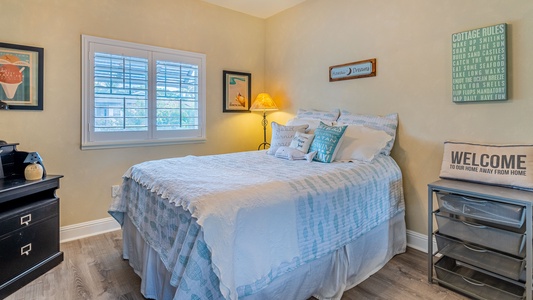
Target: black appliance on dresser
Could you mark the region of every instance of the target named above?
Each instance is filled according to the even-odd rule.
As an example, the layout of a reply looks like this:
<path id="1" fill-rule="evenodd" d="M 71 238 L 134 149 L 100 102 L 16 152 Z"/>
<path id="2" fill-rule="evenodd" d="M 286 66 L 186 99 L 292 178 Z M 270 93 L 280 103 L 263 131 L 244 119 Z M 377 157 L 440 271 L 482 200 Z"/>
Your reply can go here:
<path id="1" fill-rule="evenodd" d="M 29 153 L 15 149 L 18 143 L 6 143 L 0 140 L 0 300 L 6 297 L 59 264 L 63 261 L 63 253 L 59 248 L 59 199 L 56 195 L 56 191 L 59 187 L 61 175 L 44 175 L 43 179 L 29 181 L 25 179 L 24 170 L 27 165 L 24 161 Z"/>

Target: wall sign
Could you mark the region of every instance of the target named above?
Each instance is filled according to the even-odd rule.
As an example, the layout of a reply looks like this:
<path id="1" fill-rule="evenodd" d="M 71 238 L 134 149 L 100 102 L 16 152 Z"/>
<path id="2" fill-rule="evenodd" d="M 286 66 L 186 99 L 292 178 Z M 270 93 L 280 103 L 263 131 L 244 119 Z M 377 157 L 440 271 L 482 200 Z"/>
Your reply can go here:
<path id="1" fill-rule="evenodd" d="M 454 102 L 507 100 L 507 59 L 506 40 L 507 24 L 504 23 L 472 30 L 456 33 L 452 35 L 452 96 Z"/>
<path id="2" fill-rule="evenodd" d="M 339 65 L 329 67 L 329 82 L 344 80 L 376 76 L 376 58 L 356 62 Z"/>

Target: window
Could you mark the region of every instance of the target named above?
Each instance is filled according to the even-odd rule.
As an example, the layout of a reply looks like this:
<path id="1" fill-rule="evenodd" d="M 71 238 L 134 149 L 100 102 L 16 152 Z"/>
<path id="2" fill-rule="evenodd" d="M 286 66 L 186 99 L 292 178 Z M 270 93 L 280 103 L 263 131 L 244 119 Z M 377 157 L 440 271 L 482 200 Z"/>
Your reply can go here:
<path id="1" fill-rule="evenodd" d="M 131 43 L 82 35 L 82 149 L 109 148 L 199 142 L 205 141 L 205 55 L 201 54 Z"/>

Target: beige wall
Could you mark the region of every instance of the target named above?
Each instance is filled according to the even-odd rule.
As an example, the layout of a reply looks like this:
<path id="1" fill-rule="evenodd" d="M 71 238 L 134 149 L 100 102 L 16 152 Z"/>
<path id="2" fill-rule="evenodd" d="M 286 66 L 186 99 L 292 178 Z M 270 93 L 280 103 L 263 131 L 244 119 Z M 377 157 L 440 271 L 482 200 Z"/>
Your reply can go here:
<path id="1" fill-rule="evenodd" d="M 132 164 L 146 160 L 194 154 L 212 154 L 255 149 L 262 139 L 259 114 L 225 114 L 221 112 L 222 69 L 252 73 L 252 97 L 264 90 L 272 94 L 282 111 L 269 114 L 269 120 L 284 122 L 300 107 L 322 109 L 341 108 L 360 113 L 383 114 L 398 111 L 400 118 L 398 137 L 392 155 L 399 163 L 404 175 L 408 228 L 425 234 L 426 225 L 426 184 L 438 178 L 443 142 L 448 139 L 498 143 L 531 143 L 533 79 L 533 34 L 533 4 L 530 0 L 404 1 L 310 0 L 266 20 L 256 18 L 214 6 L 198 0 L 143 0 L 127 1 L 55 0 L 2 0 L 0 11 L 1 42 L 43 47 L 45 51 L 45 111 L 0 111 L 0 139 L 20 143 L 19 150 L 39 150 L 49 173 L 66 175 L 58 193 L 61 198 L 61 226 L 109 217 L 106 212 L 110 199 L 110 185 L 119 184 L 121 175 Z M 201 144 L 131 148 L 115 150 L 80 150 L 80 56 L 80 34 L 86 34 L 207 54 L 207 143 Z M 509 23 L 509 80 L 510 100 L 504 102 L 456 104 L 451 101 L 451 33 L 504 23 Z M 377 57 L 378 77 L 329 83 L 328 66 Z"/>
<path id="2" fill-rule="evenodd" d="M 222 113 L 222 70 L 230 70 L 252 73 L 252 98 L 263 90 L 264 61 L 265 21 L 196 0 L 142 0 L 126 1 L 108 0 L 104 1 L 82 0 L 1 0 L 0 13 L 1 42 L 41 47 L 45 50 L 44 93 L 44 111 L 0 111 L 0 140 L 20 143 L 18 150 L 36 150 L 42 155 L 48 173 L 65 175 L 58 193 L 61 198 L 61 226 L 65 226 L 108 217 L 107 209 L 111 199 L 111 185 L 120 183 L 122 175 L 131 164 L 147 160 L 195 154 L 212 154 L 255 149 L 262 140 L 261 115 L 256 113 L 243 114 Z M 112 150 L 80 150 L 81 81 L 80 76 L 81 34 L 102 37 L 202 53 L 207 54 L 207 143 L 200 144 L 131 148 Z"/>
<path id="3" fill-rule="evenodd" d="M 532 143 L 533 113 L 533 33 L 533 3 L 529 0 L 482 0 L 448 1 L 409 0 L 401 1 L 308 0 L 300 5 L 267 19 L 265 87 L 283 107 L 283 111 L 295 113 L 298 107 L 320 109 L 343 108 L 355 113 L 376 114 L 399 113 L 400 118 L 397 142 L 392 154 L 402 169 L 407 207 L 407 229 L 426 234 L 427 218 L 427 184 L 438 178 L 444 141 L 449 139 L 491 143 Z M 508 23 L 508 64 L 509 100 L 504 102 L 456 104 L 451 101 L 451 34 L 458 32 L 497 24 Z M 377 57 L 377 77 L 329 83 L 328 78 L 328 66 L 352 62 Z"/>

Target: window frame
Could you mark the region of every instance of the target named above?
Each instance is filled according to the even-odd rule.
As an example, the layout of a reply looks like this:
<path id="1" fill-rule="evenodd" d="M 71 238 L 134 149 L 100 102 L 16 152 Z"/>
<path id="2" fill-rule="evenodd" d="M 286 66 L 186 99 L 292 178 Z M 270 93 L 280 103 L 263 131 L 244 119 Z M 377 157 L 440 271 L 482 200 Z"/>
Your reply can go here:
<path id="1" fill-rule="evenodd" d="M 165 48 L 86 35 L 82 35 L 82 123 L 81 150 L 163 145 L 191 143 L 201 143 L 206 141 L 206 58 L 205 54 Z M 94 47 L 114 49 L 121 48 L 126 53 L 137 53 L 139 58 L 145 53 L 149 59 L 148 68 L 148 131 L 130 132 L 95 132 L 94 125 L 95 98 L 94 93 Z M 156 78 L 155 65 L 158 57 L 169 57 L 176 62 L 198 65 L 198 128 L 163 131 L 156 131 L 156 90 L 154 86 Z"/>

